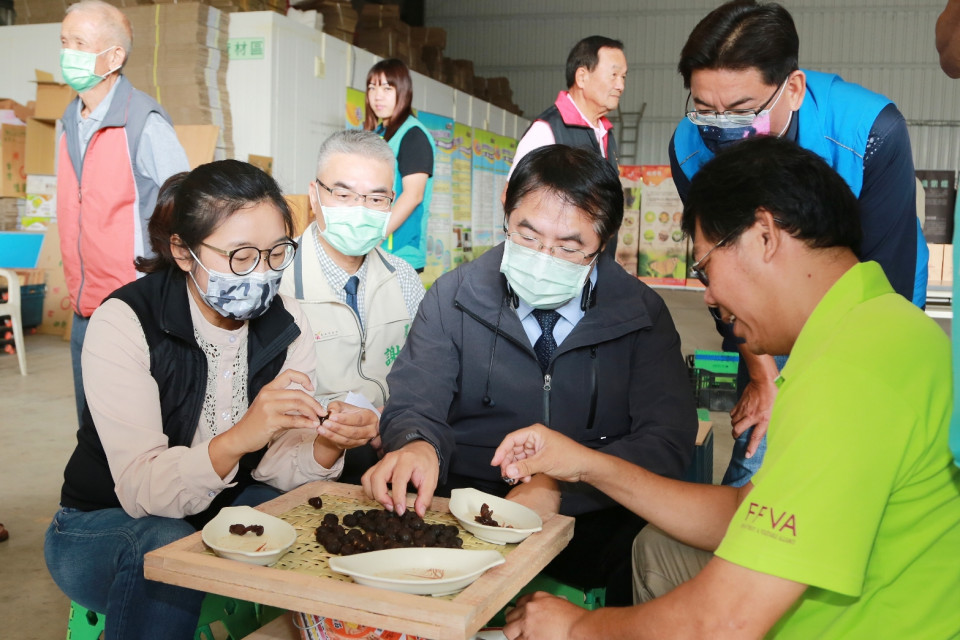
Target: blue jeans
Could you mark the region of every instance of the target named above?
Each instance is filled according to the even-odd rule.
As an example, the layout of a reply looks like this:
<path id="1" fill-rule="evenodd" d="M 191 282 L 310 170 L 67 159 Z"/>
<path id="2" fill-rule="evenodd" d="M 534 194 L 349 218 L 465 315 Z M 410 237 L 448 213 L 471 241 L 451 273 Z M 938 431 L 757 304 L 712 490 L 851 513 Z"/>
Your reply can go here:
<path id="1" fill-rule="evenodd" d="M 722 480 L 721 484 L 730 486 L 739 487 L 747 483 L 761 466 L 767 446 L 766 435 L 761 441 L 752 457 L 746 459 L 745 455 L 753 427 L 751 427 L 735 440 L 730 462 Z M 744 389 L 749 380 L 749 373 L 741 358 L 738 368 L 737 389 L 738 401 Z M 774 356 L 778 369 L 781 371 L 787 360 L 787 356 Z"/>
<path id="2" fill-rule="evenodd" d="M 105 615 L 105 640 L 133 638 L 142 639 L 156 638 L 160 640 L 193 638 L 205 593 L 145 579 L 143 571 L 144 554 L 194 533 L 195 529 L 185 520 L 155 516 L 132 518 L 119 507 L 86 512 L 68 508 L 60 508 L 46 532 L 44 551 L 47 566 L 55 582 L 68 597 L 82 606 Z M 255 483 L 240 494 L 233 504 L 254 506 L 281 494 L 279 490 Z"/>
<path id="3" fill-rule="evenodd" d="M 81 357 L 82 347 L 89 322 L 89 317 L 84 317 L 74 313 L 71 327 L 70 344 L 71 355 L 77 414 L 79 425 L 86 404 L 82 378 Z"/>

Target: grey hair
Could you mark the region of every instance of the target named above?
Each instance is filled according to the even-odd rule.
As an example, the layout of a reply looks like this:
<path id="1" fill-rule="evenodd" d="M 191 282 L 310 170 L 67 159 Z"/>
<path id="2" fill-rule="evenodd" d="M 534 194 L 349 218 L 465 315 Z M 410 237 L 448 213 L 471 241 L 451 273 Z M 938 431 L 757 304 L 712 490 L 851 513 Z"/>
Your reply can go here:
<path id="1" fill-rule="evenodd" d="M 317 168 L 317 175 L 321 173 L 330 157 L 336 154 L 345 154 L 358 155 L 388 163 L 395 172 L 396 160 L 394 154 L 387 143 L 378 135 L 372 131 L 356 130 L 343 130 L 335 133 L 328 137 L 322 144 L 318 153 Z"/>
<path id="2" fill-rule="evenodd" d="M 130 22 L 126 15 L 116 7 L 100 0 L 82 0 L 70 5 L 66 10 L 67 15 L 77 12 L 93 14 L 100 18 L 98 22 L 100 36 L 108 46 L 120 46 L 124 51 L 125 55 L 123 64 L 125 65 L 131 53 L 133 36 Z"/>

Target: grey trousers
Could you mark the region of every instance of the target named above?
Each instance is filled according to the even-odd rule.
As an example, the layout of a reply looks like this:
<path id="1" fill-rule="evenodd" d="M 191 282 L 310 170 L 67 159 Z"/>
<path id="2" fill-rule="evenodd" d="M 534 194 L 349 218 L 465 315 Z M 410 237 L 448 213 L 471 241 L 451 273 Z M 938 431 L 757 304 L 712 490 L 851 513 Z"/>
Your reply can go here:
<path id="1" fill-rule="evenodd" d="M 653 525 L 649 524 L 635 537 L 632 551 L 634 604 L 643 603 L 663 595 L 698 574 L 714 555 L 712 553 L 691 547 L 675 540 Z"/>

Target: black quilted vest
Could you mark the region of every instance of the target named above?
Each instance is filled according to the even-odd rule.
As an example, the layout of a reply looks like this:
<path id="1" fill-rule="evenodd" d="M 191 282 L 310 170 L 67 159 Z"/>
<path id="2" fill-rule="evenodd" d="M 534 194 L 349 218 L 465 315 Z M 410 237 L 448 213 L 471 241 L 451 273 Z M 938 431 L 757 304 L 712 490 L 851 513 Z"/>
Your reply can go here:
<path id="1" fill-rule="evenodd" d="M 591 149 L 602 156 L 602 151 L 592 129 L 585 125 L 573 125 L 565 123 L 556 105 L 552 105 L 535 119 L 546 122 L 552 130 L 556 143 L 578 148 Z M 612 129 L 607 133 L 607 162 L 619 173 L 617 156 L 618 150 Z"/>
<path id="2" fill-rule="evenodd" d="M 169 446 L 190 446 L 200 418 L 207 384 L 207 359 L 196 341 L 187 297 L 186 280 L 182 271 L 169 270 L 148 275 L 115 291 L 110 297 L 122 300 L 134 310 L 144 332 L 150 355 L 150 373 L 158 385 L 164 433 L 169 441 Z M 120 507 L 105 453 L 88 407 L 86 408 L 77 435 L 78 443 L 65 469 L 61 498 L 61 506 L 87 511 Z M 251 403 L 262 387 L 274 379 L 285 362 L 287 348 L 301 333 L 279 298 L 278 297 L 264 315 L 248 323 L 248 399 Z M 222 491 L 204 512 L 186 519 L 199 526 L 236 498 L 240 491 L 253 482 L 249 475 L 263 457 L 266 448 L 247 454 L 240 461 L 235 486 Z"/>

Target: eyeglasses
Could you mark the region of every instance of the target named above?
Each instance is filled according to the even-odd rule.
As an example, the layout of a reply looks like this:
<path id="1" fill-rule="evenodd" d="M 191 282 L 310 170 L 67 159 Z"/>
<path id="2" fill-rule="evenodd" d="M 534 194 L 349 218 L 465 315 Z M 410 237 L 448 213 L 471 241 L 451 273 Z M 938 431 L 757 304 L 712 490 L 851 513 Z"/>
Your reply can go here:
<path id="1" fill-rule="evenodd" d="M 202 242 L 199 244 L 213 251 L 229 258 L 229 265 L 232 272 L 236 275 L 242 276 L 251 273 L 258 267 L 262 256 L 265 256 L 269 269 L 276 271 L 282 271 L 291 263 L 295 255 L 298 244 L 292 240 L 286 240 L 269 249 L 262 250 L 252 246 L 247 246 L 227 251 Z"/>
<path id="2" fill-rule="evenodd" d="M 741 229 L 736 229 L 719 241 L 698 260 L 689 267 L 689 274 L 696 278 L 706 287 L 710 286 L 709 278 L 703 268 L 704 263 L 713 251 L 723 246 L 736 236 L 745 230 Z M 785 221 L 778 217 L 773 217 L 773 221 L 782 228 L 786 227 Z"/>
<path id="3" fill-rule="evenodd" d="M 382 194 L 360 194 L 352 190 L 340 187 L 331 188 L 322 183 L 319 179 L 315 179 L 316 183 L 321 187 L 329 192 L 338 204 L 343 205 L 349 205 L 354 203 L 361 202 L 367 205 L 372 209 L 379 211 L 388 211 L 394 199 L 390 197 Z"/>
<path id="4" fill-rule="evenodd" d="M 710 249 L 698 260 L 690 266 L 689 271 L 690 275 L 697 278 L 705 287 L 710 287 L 709 277 L 703 269 L 704 263 L 713 251 L 723 246 L 737 234 L 736 230 L 723 238 Z"/>
<path id="5" fill-rule="evenodd" d="M 685 116 L 696 126 L 716 126 L 724 124 L 729 124 L 737 126 L 747 126 L 752 125 L 754 121 L 781 93 L 789 76 L 777 88 L 771 96 L 759 109 L 736 109 L 719 112 L 712 110 L 688 110 L 692 94 L 688 93 L 685 109 Z"/>
<path id="6" fill-rule="evenodd" d="M 592 253 L 588 254 L 582 250 L 569 248 L 562 246 L 554 246 L 548 247 L 542 243 L 539 239 L 524 235 L 518 232 L 510 232 L 505 235 L 510 241 L 519 246 L 525 247 L 539 252 L 546 248 L 548 254 L 556 258 L 575 264 L 583 264 L 586 260 L 591 259 L 599 253 L 599 249 Z"/>

